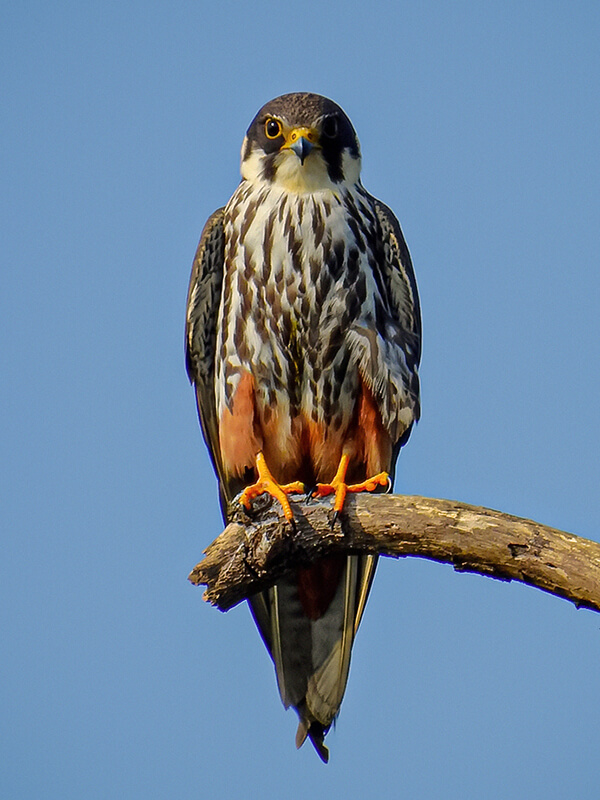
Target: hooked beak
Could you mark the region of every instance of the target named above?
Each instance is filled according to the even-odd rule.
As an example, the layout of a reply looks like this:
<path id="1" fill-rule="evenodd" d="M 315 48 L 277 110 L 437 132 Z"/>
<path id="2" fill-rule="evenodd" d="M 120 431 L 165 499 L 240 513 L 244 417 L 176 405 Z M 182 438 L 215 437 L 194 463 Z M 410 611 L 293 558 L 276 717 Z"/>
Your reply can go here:
<path id="1" fill-rule="evenodd" d="M 302 164 L 318 142 L 318 135 L 316 131 L 311 128 L 305 127 L 292 129 L 288 135 L 285 142 L 284 147 L 292 150 L 298 157 Z"/>
<path id="2" fill-rule="evenodd" d="M 295 141 L 290 147 L 296 154 L 300 160 L 302 165 L 307 156 L 312 150 L 314 146 L 309 140 L 302 136 Z"/>

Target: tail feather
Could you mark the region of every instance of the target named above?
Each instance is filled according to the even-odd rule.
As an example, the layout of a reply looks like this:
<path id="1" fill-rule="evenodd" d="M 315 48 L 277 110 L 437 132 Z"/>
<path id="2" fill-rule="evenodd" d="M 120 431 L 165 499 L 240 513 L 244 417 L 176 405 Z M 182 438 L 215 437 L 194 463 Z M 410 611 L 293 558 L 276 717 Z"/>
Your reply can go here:
<path id="1" fill-rule="evenodd" d="M 304 597 L 299 592 L 297 576 L 287 576 L 271 589 L 251 599 L 250 604 L 257 625 L 274 662 L 281 699 L 286 707 L 293 706 L 300 717 L 295 746 L 300 747 L 308 737 L 322 760 L 327 763 L 329 754 L 324 738 L 339 711 L 348 677 L 352 645 L 365 605 L 375 570 L 376 558 L 371 557 L 345 556 L 336 590 L 326 587 L 332 599 L 325 611 L 317 619 L 307 616 Z"/>
<path id="2" fill-rule="evenodd" d="M 314 721 L 310 723 L 305 719 L 301 718 L 298 727 L 295 741 L 297 749 L 300 749 L 308 737 L 313 745 L 317 753 L 324 763 L 328 763 L 329 757 L 329 751 L 327 747 L 324 743 L 324 738 L 329 728 L 322 725 L 321 723 Z"/>

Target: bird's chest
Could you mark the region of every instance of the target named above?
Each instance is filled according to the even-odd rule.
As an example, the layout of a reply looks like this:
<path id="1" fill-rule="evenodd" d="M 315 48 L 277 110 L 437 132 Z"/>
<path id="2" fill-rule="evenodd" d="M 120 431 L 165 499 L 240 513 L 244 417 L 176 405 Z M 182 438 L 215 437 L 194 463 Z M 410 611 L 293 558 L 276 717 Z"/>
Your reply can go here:
<path id="1" fill-rule="evenodd" d="M 241 194 L 237 201 L 234 196 L 226 212 L 226 240 L 223 297 L 219 314 L 217 352 L 221 404 L 229 403 L 244 372 L 249 371 L 255 380 L 257 394 L 263 402 L 271 405 L 280 403 L 283 397 L 293 405 L 311 404 L 331 386 L 335 369 L 337 392 L 354 391 L 356 381 L 348 372 L 349 357 L 344 348 L 344 333 L 352 322 L 371 313 L 372 288 L 369 281 L 368 248 L 353 225 L 343 202 L 331 194 L 299 196 L 278 194 L 272 197 Z"/>

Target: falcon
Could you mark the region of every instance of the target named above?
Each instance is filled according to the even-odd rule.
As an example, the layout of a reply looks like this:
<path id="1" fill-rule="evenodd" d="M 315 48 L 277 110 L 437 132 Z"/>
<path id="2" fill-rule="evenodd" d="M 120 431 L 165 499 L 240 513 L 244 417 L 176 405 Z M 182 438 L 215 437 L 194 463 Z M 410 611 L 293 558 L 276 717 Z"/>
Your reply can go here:
<path id="1" fill-rule="evenodd" d="M 254 498 L 266 492 L 278 500 L 294 531 L 289 494 L 333 495 L 334 520 L 342 510 L 346 492 L 384 490 L 393 481 L 396 459 L 420 414 L 418 369 L 421 350 L 421 323 L 417 287 L 409 253 L 399 223 L 390 209 L 366 191 L 360 181 L 361 157 L 357 135 L 346 113 L 332 100 L 312 93 L 291 93 L 264 104 L 250 124 L 241 151 L 241 181 L 227 205 L 214 212 L 205 225 L 194 260 L 188 294 L 186 322 L 186 365 L 195 390 L 201 427 L 218 480 L 223 516 L 235 498 L 249 509 Z M 324 738 L 339 712 L 348 677 L 351 650 L 374 576 L 376 556 L 328 556 L 283 578 L 274 587 L 248 598 L 252 614 L 274 664 L 283 706 L 294 708 L 298 715 L 297 748 L 309 737 L 323 761 L 329 760 Z"/>

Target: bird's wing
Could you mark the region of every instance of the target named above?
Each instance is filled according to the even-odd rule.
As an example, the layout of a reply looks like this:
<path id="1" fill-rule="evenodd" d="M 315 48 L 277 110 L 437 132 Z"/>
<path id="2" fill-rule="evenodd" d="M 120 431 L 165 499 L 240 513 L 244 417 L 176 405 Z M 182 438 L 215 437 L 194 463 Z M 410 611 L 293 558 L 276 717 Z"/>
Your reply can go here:
<path id="1" fill-rule="evenodd" d="M 372 199 L 381 230 L 381 241 L 383 248 L 383 257 L 378 261 L 381 296 L 386 299 L 388 311 L 395 324 L 390 343 L 403 350 L 406 367 L 406 372 L 404 378 L 405 388 L 412 400 L 414 421 L 418 421 L 420 414 L 420 392 L 418 371 L 421 355 L 421 316 L 418 289 L 410 255 L 399 223 L 393 212 L 380 200 Z M 396 461 L 401 448 L 408 440 L 413 426 L 411 422 L 394 443 L 390 476 L 393 482 Z"/>
<path id="2" fill-rule="evenodd" d="M 187 301 L 185 340 L 186 352 L 186 368 L 191 382 L 195 385 L 198 413 L 204 438 L 209 450 L 214 467 L 219 479 L 222 509 L 224 514 L 229 497 L 225 496 L 225 484 L 219 439 L 215 392 L 215 369 L 217 320 L 222 290 L 224 262 L 224 209 L 220 208 L 211 215 L 204 226 L 193 263 Z"/>
<path id="3" fill-rule="evenodd" d="M 379 200 L 373 198 L 376 212 L 381 228 L 385 253 L 385 257 L 380 265 L 385 286 L 390 312 L 402 329 L 404 340 L 403 348 L 407 357 L 407 364 L 412 373 L 416 373 L 420 362 L 421 352 L 421 314 L 416 279 L 409 252 L 399 223 L 393 212 Z"/>

